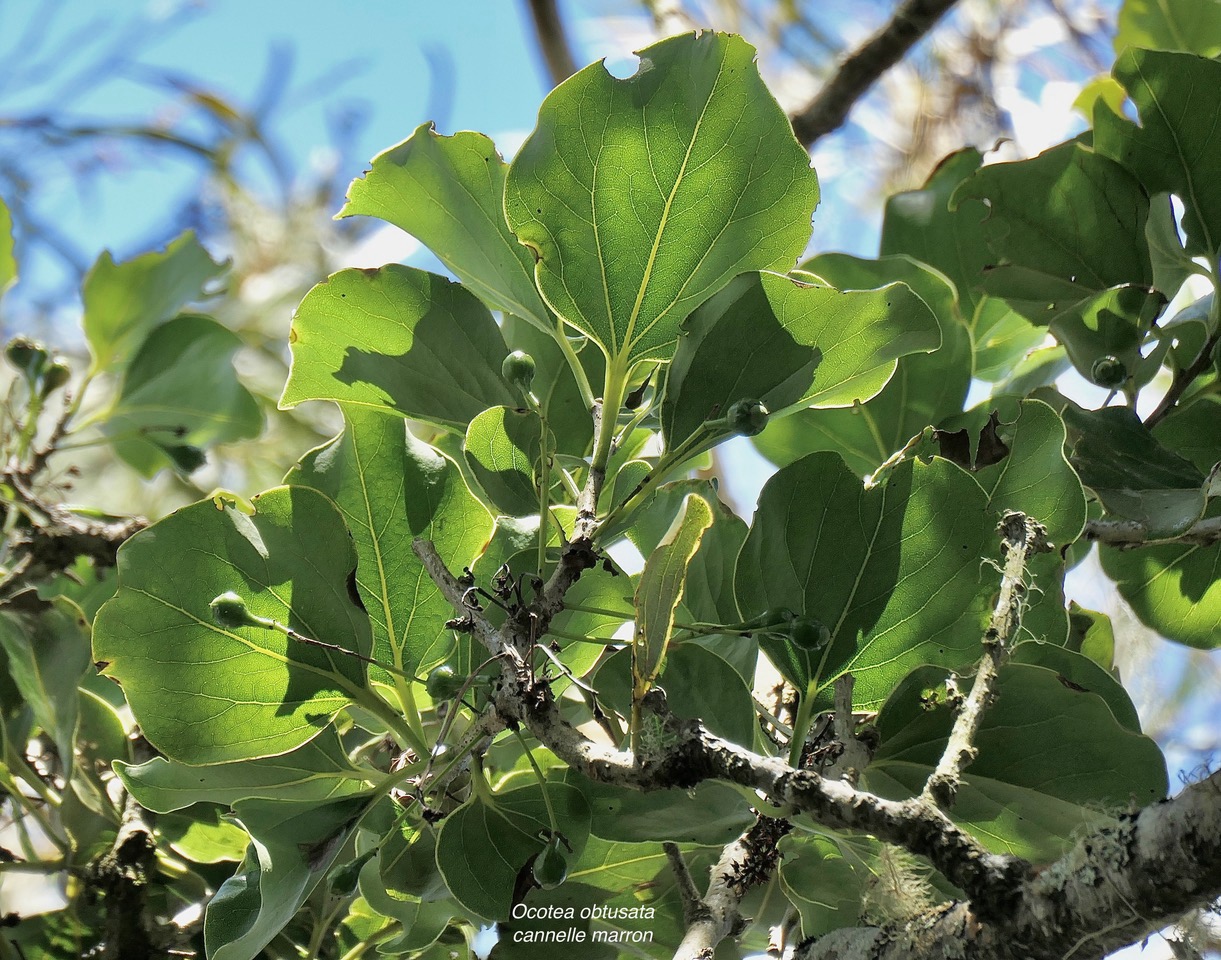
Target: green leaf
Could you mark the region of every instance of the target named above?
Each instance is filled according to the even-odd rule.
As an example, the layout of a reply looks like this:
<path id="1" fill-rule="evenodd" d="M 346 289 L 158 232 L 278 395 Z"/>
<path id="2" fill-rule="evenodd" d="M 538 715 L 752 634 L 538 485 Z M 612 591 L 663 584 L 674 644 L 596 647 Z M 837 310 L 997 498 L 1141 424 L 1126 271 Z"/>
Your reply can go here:
<path id="1" fill-rule="evenodd" d="M 5 203 L 0 198 L 0 296 L 16 281 L 18 273 L 14 252 L 14 247 L 11 216 Z"/>
<path id="2" fill-rule="evenodd" d="M 1010 662 L 1042 667 L 1055 671 L 1060 682 L 1074 692 L 1089 692 L 1102 698 L 1121 727 L 1133 733 L 1141 733 L 1139 716 L 1130 696 L 1119 681 L 1107 670 L 1083 652 L 1075 652 L 1057 644 L 1031 641 L 1024 641 L 1013 648 Z"/>
<path id="3" fill-rule="evenodd" d="M 169 244 L 163 252 L 152 252 L 118 264 L 108 252 L 103 252 L 85 278 L 82 291 L 84 307 L 83 327 L 94 361 L 94 369 L 113 370 L 127 364 L 153 328 L 174 316 L 187 304 L 204 298 L 207 284 L 227 270 L 228 264 L 214 262 L 192 232 L 188 231 Z"/>
<path id="4" fill-rule="evenodd" d="M 750 689 L 738 671 L 722 656 L 693 641 L 686 641 L 670 647 L 660 685 L 665 691 L 669 710 L 680 719 L 697 719 L 712 732 L 733 742 L 749 746 L 753 743 L 758 724 Z M 632 682 L 629 653 L 625 650 L 614 654 L 603 662 L 595 675 L 595 684 L 600 700 L 626 717 L 630 713 Z M 754 641 L 739 639 L 741 643 L 752 646 Z M 716 691 L 716 697 L 709 698 L 709 691 Z"/>
<path id="5" fill-rule="evenodd" d="M 624 842 L 661 841 L 707 845 L 723 845 L 736 838 L 756 820 L 750 804 L 738 790 L 718 782 L 706 781 L 692 790 L 671 789 L 646 793 L 594 782 L 570 770 L 567 774 L 567 782 L 576 786 L 584 793 L 593 817 L 591 832 L 602 839 Z"/>
<path id="6" fill-rule="evenodd" d="M 188 445 L 200 448 L 257 436 L 262 428 L 262 413 L 256 400 L 240 382 L 233 367 L 233 356 L 243 343 L 238 336 L 208 317 L 184 315 L 162 324 L 151 332 L 125 371 L 119 397 L 102 427 L 118 455 L 147 478 L 174 462 L 166 448 Z"/>
<path id="7" fill-rule="evenodd" d="M 840 454 L 855 473 L 868 475 L 927 426 L 939 424 L 945 418 L 961 411 L 971 379 L 971 341 L 966 327 L 959 318 L 954 291 L 943 276 L 906 257 L 892 256 L 873 261 L 837 254 L 819 256 L 808 265 L 837 285 L 880 285 L 900 280 L 912 288 L 933 312 L 940 328 L 941 348 L 929 353 L 915 353 L 898 358 L 893 376 L 879 394 L 863 404 L 840 410 L 808 410 L 778 421 L 753 440 L 762 453 L 780 466 L 822 449 Z"/>
<path id="8" fill-rule="evenodd" d="M 669 530 L 653 553 L 648 557 L 635 595 L 636 625 L 632 648 L 632 669 L 634 681 L 634 699 L 642 698 L 663 671 L 676 609 L 685 589 L 687 568 L 712 520 L 712 512 L 708 502 L 694 493 L 685 498 Z"/>
<path id="9" fill-rule="evenodd" d="M 437 842 L 437 862 L 453 896 L 464 907 L 479 916 L 491 920 L 508 919 L 518 875 L 544 847 L 544 839 L 551 831 L 541 785 L 533 784 L 495 795 L 493 803 L 475 796 L 445 818 Z M 547 782 L 546 788 L 561 831 L 579 856 L 589 832 L 590 811 L 581 792 L 575 787 L 560 782 Z"/>
<path id="10" fill-rule="evenodd" d="M 1109 514 L 1143 523 L 1154 536 L 1173 536 L 1184 531 L 1203 516 L 1205 508 L 1204 475 L 1189 461 L 1168 450 L 1158 442 L 1130 408 L 1114 406 L 1090 412 L 1070 405 L 1064 411 L 1065 421 L 1076 437 L 1071 460 L 1084 482 L 1098 496 Z"/>
<path id="11" fill-rule="evenodd" d="M 835 407 L 869 399 L 882 389 L 895 370 L 897 358 L 916 352 L 932 352 L 940 344 L 940 330 L 927 305 L 907 286 L 893 282 L 876 289 L 843 291 L 775 274 L 741 275 L 694 312 L 687 322 L 668 376 L 661 417 L 668 447 L 674 448 L 700 429 L 704 420 L 724 415 L 736 399 L 759 399 L 775 417 L 806 406 Z"/>
<path id="12" fill-rule="evenodd" d="M 1020 663 L 1008 663 L 1000 672 L 997 700 L 986 711 L 975 742 L 979 754 L 966 769 L 950 816 L 994 852 L 1014 854 L 1040 864 L 1055 860 L 1081 831 L 1110 822 L 1133 803 L 1144 805 L 1164 797 L 1167 789 L 1166 764 L 1155 742 L 1120 726 L 1104 698 L 1065 682 L 1057 671 Z M 877 721 L 883 742 L 861 781 L 865 788 L 894 799 L 918 795 L 944 751 L 954 713 L 943 701 L 931 708 L 920 703 L 945 682 L 945 669 L 926 667 L 908 677 L 886 704 Z"/>
<path id="13" fill-rule="evenodd" d="M 256 627 L 225 629 L 215 624 L 209 604 L 220 594 L 235 590 L 255 616 L 272 618 L 310 637 L 368 656 L 371 644 L 367 614 L 354 603 L 349 587 L 357 559 L 341 517 L 329 500 L 304 487 L 279 487 L 255 497 L 252 517 L 229 504 L 208 500 L 182 508 L 128 540 L 118 552 L 119 590 L 100 610 L 94 625 L 94 660 L 103 662 L 102 673 L 119 681 L 146 737 L 169 758 L 192 764 L 218 763 L 284 754 L 318 735 L 341 708 L 365 697 L 363 664 L 354 658 L 293 640 L 277 631 Z"/>
<path id="14" fill-rule="evenodd" d="M 234 812 L 252 838 L 238 872 L 223 883 L 207 906 L 204 922 L 205 943 L 209 960 L 253 960 L 272 939 L 289 923 L 343 847 L 367 801 L 354 798 L 327 803 L 250 800 L 239 803 Z"/>
<path id="15" fill-rule="evenodd" d="M 490 308 L 519 316 L 555 336 L 554 324 L 533 283 L 534 259 L 509 231 L 503 213 L 504 185 L 507 167 L 491 140 L 482 134 L 463 130 L 450 137 L 438 135 L 432 122 L 420 125 L 407 140 L 379 154 L 372 162 L 372 169 L 349 185 L 347 202 L 337 217 L 360 215 L 377 217 L 404 230 L 424 243 L 458 279 Z"/>
<path id="16" fill-rule="evenodd" d="M 539 465 L 541 424 L 537 415 L 528 410 L 513 407 L 497 406 L 484 411 L 473 419 L 467 429 L 464 445 L 466 461 L 472 473 L 494 507 L 511 517 L 538 514 L 540 502 L 535 476 Z"/>
<path id="17" fill-rule="evenodd" d="M 1101 552 L 1102 567 L 1141 621 L 1167 638 L 1201 649 L 1215 649 L 1221 645 L 1221 551 L 1217 547 L 1166 545 L 1124 551 L 1105 547 Z M 1221 516 L 1221 502 L 1214 500 L 1205 516 Z"/>
<path id="18" fill-rule="evenodd" d="M 1140 183 L 1121 165 L 1072 141 L 1050 149 L 1030 160 L 984 166 L 957 188 L 950 203 L 987 199 L 991 210 L 981 227 L 987 245 L 1000 262 L 986 272 L 985 290 L 1006 300 L 1033 323 L 1043 325 L 1063 314 L 1070 314 L 1098 294 L 1122 284 L 1152 285 L 1152 270 L 1144 236 L 1150 201 Z"/>
<path id="19" fill-rule="evenodd" d="M 982 156 L 974 147 L 952 153 L 942 160 L 921 189 L 894 194 L 886 202 L 880 249 L 881 256 L 905 255 L 937 269 L 951 282 L 961 300 L 962 315 L 969 318 L 975 311 L 982 298 L 983 269 L 992 262 L 987 249 L 982 222 L 988 214 L 988 207 L 979 200 L 959 200 L 951 206 L 951 199 L 958 185 L 980 168 Z M 943 325 L 947 319 L 939 312 Z"/>
<path id="20" fill-rule="evenodd" d="M 1109 672 L 1114 669 L 1115 636 L 1110 617 L 1106 614 L 1084 608 L 1073 601 L 1069 604 L 1070 631 L 1068 643 L 1066 648 L 1087 657 L 1103 669 Z"/>
<path id="21" fill-rule="evenodd" d="M 1185 53 L 1128 49 L 1118 58 L 1113 72 L 1137 107 L 1141 124 L 1135 124 L 1100 104 L 1095 109 L 1095 149 L 1101 154 L 1118 161 L 1134 172 L 1149 194 L 1168 192 L 1177 195 L 1185 205 L 1182 220 L 1190 255 L 1205 253 L 1214 263 L 1221 247 L 1221 168 L 1216 160 L 1221 147 L 1221 128 L 1199 120 L 1221 113 L 1221 63 Z"/>
<path id="22" fill-rule="evenodd" d="M 57 598 L 49 608 L 36 615 L 20 614 L 7 611 L 0 614 L 0 644 L 7 655 L 7 670 L 21 696 L 32 710 L 35 722 L 53 741 L 65 768 L 64 778 L 70 777 L 75 749 L 78 715 L 78 698 L 77 687 L 90 663 L 88 625 L 78 606 L 65 598 Z"/>
<path id="23" fill-rule="evenodd" d="M 1221 458 L 1221 398 L 1206 395 L 1184 406 L 1179 406 L 1153 428 L 1153 437 L 1164 447 L 1176 455 L 1190 461 L 1205 475 Z"/>
<path id="24" fill-rule="evenodd" d="M 801 935 L 803 939 L 822 935 L 839 928 L 857 926 L 861 918 L 871 864 L 858 856 L 850 857 L 837 841 L 825 837 L 790 836 L 781 839 L 780 848 L 783 852 L 778 871 L 781 888 L 801 916 Z M 854 845 L 863 845 L 859 839 Z"/>
<path id="25" fill-rule="evenodd" d="M 158 816 L 156 824 L 159 835 L 176 853 L 194 863 L 210 864 L 225 862 L 240 862 L 243 858 L 250 838 L 243 829 L 224 817 L 220 807 L 211 806 L 192 811 L 191 815 L 165 814 Z"/>
<path id="26" fill-rule="evenodd" d="M 250 798 L 296 800 L 320 803 L 367 789 L 366 774 L 350 763 L 334 730 L 327 731 L 298 748 L 280 756 L 200 767 L 156 757 L 139 764 L 116 761 L 113 767 L 126 788 L 145 807 L 157 813 L 167 813 L 183 809 L 197 802 L 211 802 L 228 805 Z"/>
<path id="27" fill-rule="evenodd" d="M 830 687 L 838 676 L 851 672 L 856 679 L 854 702 L 860 709 L 876 709 L 910 669 L 931 661 L 954 669 L 976 658 L 990 589 L 980 582 L 979 560 L 996 554 L 995 518 L 985 494 L 967 473 L 939 457 L 928 463 L 906 461 L 895 468 L 884 485 L 866 490 L 836 455 L 816 452 L 781 470 L 764 486 L 750 531 L 738 559 L 734 590 L 744 618 L 777 606 L 815 618 L 832 629 L 832 641 L 820 652 L 810 654 L 779 638 L 765 637 L 760 644 L 781 672 L 802 691 L 816 677 L 821 705 L 830 706 Z"/>
<path id="28" fill-rule="evenodd" d="M 1119 12 L 1118 27 L 1114 42 L 1116 54 L 1122 54 L 1127 47 L 1182 51 L 1198 54 L 1203 57 L 1212 57 L 1221 52 L 1221 3 L 1216 0 L 1125 0 Z"/>
<path id="29" fill-rule="evenodd" d="M 284 409 L 309 399 L 329 399 L 390 411 L 462 432 L 471 419 L 487 407 L 513 403 L 513 397 L 500 375 L 501 364 L 508 351 L 488 309 L 461 286 L 435 274 L 394 264 L 375 270 L 343 270 L 311 289 L 297 309 L 290 335 L 293 362 L 280 404 Z"/>
<path id="30" fill-rule="evenodd" d="M 1010 510 L 1019 511 L 1043 524 L 1052 543 L 1059 549 L 1076 541 L 1084 527 L 1087 512 L 1085 494 L 1077 474 L 1064 454 L 1065 426 L 1053 409 L 1040 400 L 1020 400 L 1014 420 L 999 423 L 998 434 L 1010 452 L 996 464 L 976 468 L 975 478 L 988 495 L 990 508 L 996 517 Z M 1023 613 L 1022 626 L 1026 634 L 1060 643 L 1066 639 L 1069 626 L 1062 595 L 1065 562 L 1057 549 L 1030 559 L 1027 579 L 1038 587 Z"/>
<path id="31" fill-rule="evenodd" d="M 355 543 L 357 559 L 356 585 L 373 627 L 374 658 L 416 675 L 448 657 L 453 647 L 452 633 L 443 626 L 454 613 L 411 549 L 414 537 L 430 539 L 452 570 L 470 565 L 492 535 L 492 521 L 485 508 L 470 494 L 455 464 L 409 432 L 402 418 L 343 403 L 345 429 L 338 437 L 309 453 L 288 475 L 285 481 L 315 489 L 330 498 L 338 508 Z M 369 672 L 393 684 L 397 681 L 373 666 Z"/>
<path id="32" fill-rule="evenodd" d="M 735 275 L 754 270 L 789 270 L 810 237 L 810 216 L 818 199 L 817 179 L 784 114 L 759 77 L 754 48 L 736 36 L 708 33 L 670 38 L 640 51 L 641 67 L 629 80 L 615 79 L 601 63 L 588 66 L 555 89 L 542 104 L 537 127 L 513 161 L 505 184 L 505 213 L 511 229 L 536 257 L 535 278 L 545 300 L 565 321 L 592 337 L 624 370 L 635 360 L 670 358 L 683 318 Z"/>

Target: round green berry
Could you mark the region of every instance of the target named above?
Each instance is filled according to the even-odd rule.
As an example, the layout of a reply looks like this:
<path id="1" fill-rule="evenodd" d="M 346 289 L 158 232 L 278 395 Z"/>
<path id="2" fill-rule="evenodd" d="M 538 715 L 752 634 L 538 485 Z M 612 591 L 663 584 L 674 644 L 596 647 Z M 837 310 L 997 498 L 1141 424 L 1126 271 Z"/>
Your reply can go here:
<path id="1" fill-rule="evenodd" d="M 503 360 L 501 371 L 503 376 L 506 381 L 524 391 L 529 389 L 535 375 L 535 361 L 529 354 L 519 350 L 514 350 Z"/>
<path id="2" fill-rule="evenodd" d="M 809 652 L 819 650 L 826 646 L 831 638 L 831 631 L 827 626 L 817 619 L 806 616 L 797 616 L 790 621 L 788 627 L 788 638 L 798 648 Z"/>
<path id="3" fill-rule="evenodd" d="M 456 673 L 453 667 L 447 664 L 442 664 L 431 671 L 426 679 L 425 688 L 430 698 L 434 701 L 448 700 L 457 696 L 465 682 L 465 678 Z"/>
<path id="4" fill-rule="evenodd" d="M 732 432 L 746 436 L 755 436 L 762 432 L 767 425 L 769 414 L 767 407 L 760 401 L 756 399 L 743 399 L 735 402 L 730 406 L 727 415 L 728 424 Z"/>
<path id="5" fill-rule="evenodd" d="M 1119 359 L 1111 355 L 1097 358 L 1092 364 L 1090 375 L 1093 382 L 1100 386 L 1111 389 L 1120 388 L 1127 380 L 1129 375 L 1126 365 Z"/>
<path id="6" fill-rule="evenodd" d="M 31 381 L 40 375 L 48 357 L 47 350 L 40 344 L 24 336 L 18 336 L 7 344 L 5 352 L 7 361 L 24 374 Z"/>
<path id="7" fill-rule="evenodd" d="M 44 398 L 67 384 L 71 375 L 71 370 L 68 363 L 59 357 L 44 368 L 42 375 L 41 393 Z"/>

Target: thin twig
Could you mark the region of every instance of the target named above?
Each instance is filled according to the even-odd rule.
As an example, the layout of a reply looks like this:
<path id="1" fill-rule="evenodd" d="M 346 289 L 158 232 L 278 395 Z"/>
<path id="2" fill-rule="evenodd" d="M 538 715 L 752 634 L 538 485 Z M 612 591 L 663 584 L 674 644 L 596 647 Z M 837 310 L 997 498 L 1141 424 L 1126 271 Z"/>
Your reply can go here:
<path id="1" fill-rule="evenodd" d="M 683 911 L 684 923 L 689 926 L 708 916 L 708 910 L 704 904 L 680 850 L 676 843 L 665 841 L 662 845 L 676 882 Z"/>
<path id="2" fill-rule="evenodd" d="M 564 27 L 554 0 L 526 0 L 534 27 L 534 31 L 550 80 L 551 87 L 557 86 L 577 71 Z"/>
<path id="3" fill-rule="evenodd" d="M 943 15 L 954 6 L 957 0 L 903 0 L 889 21 L 842 61 L 837 70 L 810 103 L 792 116 L 792 124 L 798 140 L 809 147 L 844 124 L 850 111 L 882 74 L 901 60 L 913 46 L 929 32 Z"/>
<path id="4" fill-rule="evenodd" d="M 1156 408 L 1144 421 L 1145 426 L 1151 429 L 1168 415 L 1176 406 L 1183 394 L 1193 381 L 1211 365 L 1213 353 L 1221 341 L 1221 328 L 1209 337 L 1194 360 L 1186 367 L 1176 371 L 1169 389 Z"/>
<path id="5" fill-rule="evenodd" d="M 999 595 L 982 642 L 984 650 L 970 693 L 960 708 L 941 759 L 923 789 L 921 800 L 947 810 L 953 806 L 963 770 L 976 756 L 975 741 L 985 710 L 995 698 L 998 671 L 1008 654 L 1008 646 L 1018 627 L 1026 589 L 1025 576 L 1028 563 L 1035 554 L 1050 551 L 1045 528 L 1022 513 L 1008 511 L 999 525 L 1005 559 Z"/>

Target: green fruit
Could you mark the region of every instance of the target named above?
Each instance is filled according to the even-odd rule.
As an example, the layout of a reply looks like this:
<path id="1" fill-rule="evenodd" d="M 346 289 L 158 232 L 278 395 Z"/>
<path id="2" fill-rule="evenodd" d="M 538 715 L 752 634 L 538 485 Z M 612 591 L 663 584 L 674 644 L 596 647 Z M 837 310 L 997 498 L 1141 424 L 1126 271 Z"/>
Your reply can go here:
<path id="1" fill-rule="evenodd" d="M 561 842 L 558 837 L 553 837 L 547 843 L 543 850 L 535 857 L 532 867 L 532 873 L 535 881 L 542 889 L 553 889 L 563 883 L 567 876 L 568 868 L 567 858 L 560 846 Z"/>
<path id="2" fill-rule="evenodd" d="M 733 403 L 728 410 L 727 419 L 731 432 L 746 436 L 754 436 L 762 432 L 768 423 L 769 411 L 763 403 L 756 399 L 743 399 Z"/>
<path id="3" fill-rule="evenodd" d="M 216 597 L 210 604 L 213 620 L 219 625 L 227 629 L 234 629 L 247 626 L 264 626 L 263 622 L 249 612 L 245 602 L 239 595 L 232 591 L 228 591 Z"/>
<path id="4" fill-rule="evenodd" d="M 67 384 L 71 376 L 71 370 L 67 362 L 62 359 L 56 359 L 43 370 L 41 392 L 44 398 Z"/>
<path id="5" fill-rule="evenodd" d="M 530 355 L 520 350 L 516 350 L 507 355 L 502 364 L 501 372 L 506 381 L 524 391 L 529 389 L 535 375 L 535 361 Z"/>
<path id="6" fill-rule="evenodd" d="M 827 626 L 817 619 L 805 616 L 799 616 L 792 619 L 788 626 L 788 638 L 797 647 L 806 651 L 818 651 L 827 645 L 831 638 L 831 631 Z"/>
<path id="7" fill-rule="evenodd" d="M 464 684 L 466 678 L 456 673 L 453 667 L 447 664 L 442 664 L 431 671 L 426 679 L 425 686 L 429 697 L 434 701 L 448 700 L 457 696 Z"/>
<path id="8" fill-rule="evenodd" d="M 170 446 L 164 446 L 163 450 L 171 459 L 178 470 L 184 474 L 189 474 L 202 467 L 207 461 L 205 452 L 198 447 L 188 444 L 181 444 Z"/>
<path id="9" fill-rule="evenodd" d="M 1092 380 L 1099 386 L 1112 389 L 1119 388 L 1127 381 L 1129 374 L 1125 364 L 1114 356 L 1108 355 L 1096 359 L 1092 365 L 1090 375 Z"/>
<path id="10" fill-rule="evenodd" d="M 27 378 L 32 381 L 41 374 L 48 356 L 46 349 L 41 345 L 23 336 L 19 336 L 10 341 L 6 348 L 6 358 L 14 367 L 25 374 Z"/>

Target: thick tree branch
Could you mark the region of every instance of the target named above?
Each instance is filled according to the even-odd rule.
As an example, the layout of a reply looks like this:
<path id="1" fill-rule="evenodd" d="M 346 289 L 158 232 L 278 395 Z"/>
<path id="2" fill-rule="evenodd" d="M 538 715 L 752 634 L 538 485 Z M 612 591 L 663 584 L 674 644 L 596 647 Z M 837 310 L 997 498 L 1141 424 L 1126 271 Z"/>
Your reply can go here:
<path id="1" fill-rule="evenodd" d="M 1061 859 L 1019 885 L 1010 911 L 990 919 L 982 917 L 978 903 L 953 903 L 904 922 L 883 928 L 847 928 L 800 945 L 794 960 L 939 960 L 950 956 L 994 960 L 1096 960 L 1121 947 L 1141 940 L 1194 908 L 1207 905 L 1221 895 L 1221 771 L 1174 797 L 1128 815 L 1082 839 Z"/>
<path id="2" fill-rule="evenodd" d="M 903 0 L 889 21 L 842 61 L 835 73 L 822 88 L 813 100 L 791 118 L 796 137 L 808 147 L 843 124 L 852 108 L 880 76 L 901 60 L 914 45 L 931 30 L 940 18 L 955 4 L 956 0 Z"/>
<path id="3" fill-rule="evenodd" d="M 1147 526 L 1139 521 L 1118 519 L 1101 519 L 1087 521 L 1083 536 L 1088 540 L 1096 541 L 1120 548 L 1131 548 L 1167 544 L 1178 544 L 1208 546 L 1221 542 L 1221 516 L 1198 521 L 1182 533 L 1171 537 L 1159 537 L 1152 535 Z"/>
<path id="4" fill-rule="evenodd" d="M 867 832 L 926 857 L 959 888 L 997 900 L 1000 891 L 1014 889 L 1016 879 L 1025 876 L 1030 866 L 1018 858 L 988 854 L 973 838 L 938 811 L 916 798 L 901 802 L 887 800 L 807 770 L 796 770 L 778 758 L 762 756 L 716 736 L 694 721 L 679 721 L 669 713 L 660 689 L 652 690 L 642 705 L 660 725 L 664 746 L 651 755 L 638 756 L 593 742 L 564 719 L 547 682 L 535 680 L 524 661 L 531 634 L 529 615 L 508 618 L 498 635 L 487 623 L 475 630 L 506 661 L 505 681 L 494 695 L 495 707 L 507 723 L 522 723 L 561 760 L 591 779 L 643 791 L 680 787 L 687 790 L 706 780 L 717 779 L 760 790 L 773 804 L 807 814 L 826 826 Z M 416 540 L 413 549 L 450 603 L 461 611 L 465 588 L 446 568 L 430 541 Z M 533 613 L 537 621 L 546 621 L 542 613 Z"/>
<path id="5" fill-rule="evenodd" d="M 563 24 L 559 15 L 555 0 L 526 0 L 534 28 L 534 32 L 549 76 L 551 87 L 557 86 L 577 71 Z"/>
<path id="6" fill-rule="evenodd" d="M 1004 516 L 999 525 L 1005 557 L 1000 592 L 982 642 L 984 650 L 970 693 L 960 707 L 943 755 L 926 784 L 921 797 L 947 810 L 952 807 L 960 784 L 961 772 L 976 756 L 974 744 L 985 710 L 995 698 L 995 688 L 1000 666 L 1007 656 L 1009 643 L 1017 629 L 1026 589 L 1024 578 L 1028 562 L 1035 554 L 1050 551 L 1045 528 L 1023 514 L 1009 511 Z"/>
<path id="7" fill-rule="evenodd" d="M 684 918 L 687 923 L 686 933 L 674 955 L 674 960 L 710 960 L 721 940 L 740 933 L 744 923 L 740 913 L 741 901 L 750 888 L 769 879 L 778 861 L 777 841 L 792 828 L 787 822 L 760 815 L 755 824 L 734 841 L 726 846 L 711 872 L 707 894 L 689 909 L 684 902 Z"/>

